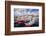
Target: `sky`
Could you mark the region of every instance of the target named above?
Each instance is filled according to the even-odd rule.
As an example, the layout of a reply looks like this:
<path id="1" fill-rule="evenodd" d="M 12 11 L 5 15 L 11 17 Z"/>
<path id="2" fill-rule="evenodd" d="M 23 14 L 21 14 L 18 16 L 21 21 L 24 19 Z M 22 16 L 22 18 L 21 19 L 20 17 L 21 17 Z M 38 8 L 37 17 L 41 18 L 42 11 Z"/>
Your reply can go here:
<path id="1" fill-rule="evenodd" d="M 25 8 L 14 8 L 14 15 L 16 16 L 20 16 L 29 14 L 33 14 L 31 13 L 35 14 L 39 13 L 39 9 L 35 9 Z"/>

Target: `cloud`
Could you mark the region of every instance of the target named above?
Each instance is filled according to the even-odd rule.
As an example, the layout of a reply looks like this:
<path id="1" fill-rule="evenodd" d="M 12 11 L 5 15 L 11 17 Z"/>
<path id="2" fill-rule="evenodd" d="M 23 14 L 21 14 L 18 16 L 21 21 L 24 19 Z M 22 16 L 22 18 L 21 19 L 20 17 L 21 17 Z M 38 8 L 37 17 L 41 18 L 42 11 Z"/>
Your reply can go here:
<path id="1" fill-rule="evenodd" d="M 18 9 L 14 9 L 14 15 L 16 16 L 20 16 L 29 14 L 33 13 L 34 14 L 38 14 L 39 13 L 39 9 L 31 9 L 27 8 L 29 9 L 23 8 L 16 8 Z"/>

